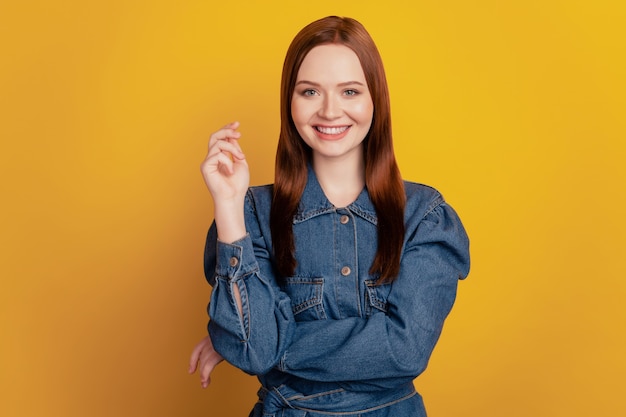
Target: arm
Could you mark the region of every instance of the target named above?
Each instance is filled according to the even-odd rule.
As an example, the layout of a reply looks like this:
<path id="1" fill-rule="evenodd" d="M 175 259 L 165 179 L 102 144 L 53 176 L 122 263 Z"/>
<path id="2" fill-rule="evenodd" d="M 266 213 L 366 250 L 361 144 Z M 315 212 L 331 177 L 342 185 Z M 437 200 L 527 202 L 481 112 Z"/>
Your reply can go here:
<path id="1" fill-rule="evenodd" d="M 425 216 L 418 225 L 406 227 L 408 236 L 401 262 L 401 273 L 393 284 L 387 300 L 387 311 L 375 313 L 367 319 L 358 317 L 341 320 L 325 320 L 298 323 L 293 343 L 286 352 L 280 363 L 281 370 L 300 377 L 323 381 L 378 380 L 405 376 L 413 378 L 424 370 L 441 332 L 444 321 L 454 303 L 458 281 L 467 275 L 469 268 L 469 256 L 468 239 L 458 217 L 452 209 L 443 202 Z M 314 353 L 309 346 L 316 346 Z"/>
<path id="2" fill-rule="evenodd" d="M 239 126 L 238 121 L 227 125 L 210 136 L 208 154 L 200 167 L 206 184 L 213 198 L 216 221 L 220 226 L 221 234 L 225 240 L 231 241 L 246 233 L 243 219 L 243 198 L 249 182 L 249 173 L 247 163 L 238 141 L 240 134 L 237 130 Z M 202 386 L 206 388 L 209 384 L 212 371 L 223 359 L 214 349 L 211 339 L 208 335 L 200 341 L 194 349 L 190 358 L 189 373 L 193 373 L 199 368 Z M 235 296 L 236 303 L 241 311 L 241 303 L 240 296 L 237 292 Z"/>
<path id="3" fill-rule="evenodd" d="M 216 230 L 222 242 L 233 242 L 246 234 L 245 222 L 243 213 L 244 199 L 249 183 L 249 171 L 246 159 L 239 144 L 240 133 L 238 130 L 239 122 L 232 122 L 210 136 L 208 154 L 201 166 L 202 175 L 213 199 Z M 240 312 L 242 307 L 240 296 L 236 288 L 234 296 Z"/>
<path id="4" fill-rule="evenodd" d="M 269 250 L 260 229 L 252 195 L 248 193 L 245 203 L 244 216 L 248 233 L 243 238 L 231 243 L 225 243 L 218 240 L 215 224 L 210 228 L 205 249 L 205 272 L 210 283 L 214 286 L 209 307 L 210 320 L 208 330 L 215 349 L 229 362 L 248 373 L 257 375 L 264 374 L 277 364 L 291 340 L 295 327 L 290 301 L 287 295 L 278 288 Z M 236 297 L 237 293 L 241 302 L 239 306 Z"/>
<path id="5" fill-rule="evenodd" d="M 278 349 L 283 349 L 290 334 L 290 324 L 293 320 L 289 306 L 289 300 L 276 289 L 269 253 L 265 247 L 250 199 L 246 198 L 249 182 L 249 171 L 245 157 L 239 145 L 239 124 L 235 122 L 225 126 L 210 137 L 208 154 L 201 167 L 205 182 L 213 198 L 215 220 L 209 231 L 205 252 L 205 270 L 207 278 L 214 287 L 209 308 L 211 319 L 209 326 L 209 336 L 198 344 L 191 357 L 190 372 L 194 371 L 199 357 L 203 387 L 207 385 L 212 368 L 223 358 L 249 373 L 263 373 L 277 363 Z M 209 356 L 220 360 L 208 360 L 203 363 L 201 359 Z M 254 294 L 251 300 L 248 294 Z"/>

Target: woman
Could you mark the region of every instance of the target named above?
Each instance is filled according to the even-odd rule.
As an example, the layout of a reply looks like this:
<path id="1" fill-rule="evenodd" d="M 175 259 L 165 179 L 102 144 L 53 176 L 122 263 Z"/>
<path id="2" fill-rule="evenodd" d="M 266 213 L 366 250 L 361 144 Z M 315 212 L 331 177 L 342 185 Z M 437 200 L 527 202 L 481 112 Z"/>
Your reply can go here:
<path id="1" fill-rule="evenodd" d="M 213 199 L 215 220 L 208 233 L 205 255 L 205 272 L 213 290 L 209 307 L 209 335 L 196 346 L 191 358 L 190 373 L 199 368 L 203 387 L 208 386 L 211 371 L 223 358 L 248 373 L 257 375 L 262 385 L 252 416 L 425 416 L 423 404 L 412 382 L 425 368 L 455 298 L 458 279 L 463 279 L 469 271 L 468 239 L 458 216 L 435 189 L 402 180 L 393 153 L 388 90 L 381 59 L 374 43 L 362 25 L 350 18 L 328 17 L 307 25 L 293 40 L 285 58 L 281 88 L 281 129 L 277 151 L 274 186 L 249 187 L 249 171 L 239 140 L 238 123 L 229 124 L 212 135 L 202 172 Z"/>

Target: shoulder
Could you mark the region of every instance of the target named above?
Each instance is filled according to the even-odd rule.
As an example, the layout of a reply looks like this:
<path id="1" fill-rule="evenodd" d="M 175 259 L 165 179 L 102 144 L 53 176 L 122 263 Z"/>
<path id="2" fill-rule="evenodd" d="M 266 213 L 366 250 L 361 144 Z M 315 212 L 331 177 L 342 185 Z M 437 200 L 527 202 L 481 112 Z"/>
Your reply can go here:
<path id="1" fill-rule="evenodd" d="M 405 187 L 407 199 L 405 212 L 406 226 L 406 238 L 410 247 L 424 243 L 436 243 L 454 249 L 459 261 L 464 265 L 462 268 L 465 272 L 463 276 L 467 275 L 467 270 L 469 263 L 469 239 L 461 220 L 456 212 L 444 199 L 441 193 L 434 188 L 429 186 L 405 181 Z"/>
<path id="2" fill-rule="evenodd" d="M 247 193 L 246 198 L 251 205 L 255 206 L 262 205 L 262 206 L 271 204 L 273 193 L 273 184 L 268 184 L 264 185 L 254 186 L 249 187 Z"/>
<path id="3" fill-rule="evenodd" d="M 272 204 L 272 197 L 274 188 L 272 184 L 268 184 L 264 185 L 257 185 L 248 188 L 248 192 L 246 194 L 246 211 L 255 213 L 257 216 L 261 213 L 268 213 Z"/>
<path id="4" fill-rule="evenodd" d="M 252 195 L 255 197 L 260 197 L 269 196 L 271 199 L 271 196 L 273 192 L 273 184 L 267 184 L 263 185 L 251 186 L 248 189 L 248 195 Z"/>
<path id="5" fill-rule="evenodd" d="M 404 180 L 404 184 L 406 199 L 406 206 L 405 211 L 408 216 L 413 217 L 417 216 L 421 218 L 427 215 L 433 210 L 445 202 L 444 198 L 438 190 L 430 186 L 423 184 Z"/>
<path id="6" fill-rule="evenodd" d="M 244 214 L 247 230 L 253 240 L 261 239 L 265 236 L 269 237 L 271 234 L 269 230 L 270 226 L 270 215 L 273 190 L 272 185 L 262 185 L 249 187 L 245 197 Z M 267 241 L 265 244 L 269 244 Z"/>

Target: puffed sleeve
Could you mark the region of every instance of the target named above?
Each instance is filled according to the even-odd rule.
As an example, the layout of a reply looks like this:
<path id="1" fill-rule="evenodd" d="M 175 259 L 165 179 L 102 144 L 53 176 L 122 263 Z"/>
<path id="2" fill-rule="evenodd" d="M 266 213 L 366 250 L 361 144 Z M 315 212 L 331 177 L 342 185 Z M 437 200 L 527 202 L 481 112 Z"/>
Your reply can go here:
<path id="1" fill-rule="evenodd" d="M 218 241 L 214 222 L 208 233 L 205 249 L 205 271 L 207 279 L 213 288 L 208 309 L 210 318 L 208 329 L 215 350 L 230 363 L 248 373 L 258 375 L 263 374 L 276 365 L 290 342 L 295 329 L 295 324 L 288 296 L 277 287 L 266 239 L 261 234 L 251 194 L 248 193 L 245 206 L 245 217 L 248 234 L 241 239 L 231 244 Z M 243 311 L 240 313 L 232 291 L 235 286 L 240 290 Z"/>
<path id="2" fill-rule="evenodd" d="M 380 385 L 385 385 L 385 380 L 393 381 L 400 377 L 413 378 L 423 372 L 439 337 L 445 320 L 455 301 L 458 280 L 466 277 L 469 271 L 469 240 L 460 220 L 454 210 L 440 198 L 420 220 L 409 217 L 407 224 L 407 234 L 401 260 L 400 274 L 391 286 L 387 301 L 387 312 L 380 311 L 367 318 L 355 317 L 339 320 L 328 320 L 300 322 L 297 326 L 293 344 L 289 347 L 280 363 L 280 370 L 307 379 L 323 381 L 375 381 Z"/>

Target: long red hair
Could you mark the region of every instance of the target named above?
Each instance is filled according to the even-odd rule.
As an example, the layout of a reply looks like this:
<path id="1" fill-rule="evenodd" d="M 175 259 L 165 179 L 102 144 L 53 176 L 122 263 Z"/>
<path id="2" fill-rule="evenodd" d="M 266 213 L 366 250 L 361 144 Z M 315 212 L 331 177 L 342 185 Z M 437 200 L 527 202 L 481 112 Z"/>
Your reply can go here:
<path id="1" fill-rule="evenodd" d="M 379 283 L 392 282 L 399 273 L 401 254 L 404 236 L 404 217 L 405 195 L 402 179 L 394 155 L 392 139 L 389 93 L 382 60 L 374 42 L 364 27 L 355 19 L 330 16 L 313 22 L 305 27 L 296 35 L 288 49 L 283 67 L 281 86 L 281 127 L 275 162 L 275 177 L 270 218 L 270 223 L 274 253 L 278 270 L 282 276 L 290 276 L 294 274 L 296 263 L 294 252 L 293 220 L 307 180 L 307 166 L 311 158 L 311 150 L 299 136 L 291 116 L 291 102 L 299 69 L 306 55 L 314 47 L 325 44 L 342 44 L 353 50 L 360 60 L 374 106 L 374 113 L 371 128 L 363 142 L 365 163 L 365 180 L 367 189 L 377 214 L 378 245 L 376 255 L 369 272 L 380 276 Z"/>

